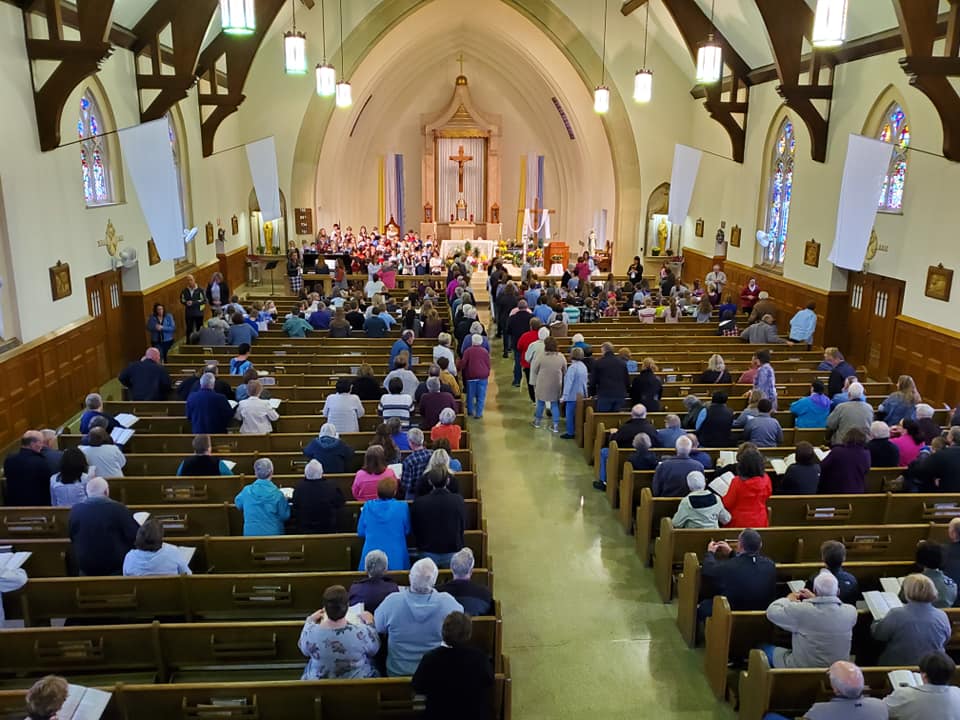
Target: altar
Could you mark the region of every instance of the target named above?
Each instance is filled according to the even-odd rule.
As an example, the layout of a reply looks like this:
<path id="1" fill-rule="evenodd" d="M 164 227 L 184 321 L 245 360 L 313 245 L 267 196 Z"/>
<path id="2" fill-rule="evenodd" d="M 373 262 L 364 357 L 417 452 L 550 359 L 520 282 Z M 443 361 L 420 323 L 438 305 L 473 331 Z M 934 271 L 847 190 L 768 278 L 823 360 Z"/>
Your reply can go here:
<path id="1" fill-rule="evenodd" d="M 471 254 L 476 250 L 480 250 L 480 255 L 488 260 L 491 259 L 496 251 L 496 242 L 492 240 L 462 240 L 450 239 L 441 242 L 440 251 L 441 258 L 445 259 L 451 257 L 458 252 L 463 254 Z M 466 247 L 467 242 L 471 247 L 469 253 L 467 252 Z"/>

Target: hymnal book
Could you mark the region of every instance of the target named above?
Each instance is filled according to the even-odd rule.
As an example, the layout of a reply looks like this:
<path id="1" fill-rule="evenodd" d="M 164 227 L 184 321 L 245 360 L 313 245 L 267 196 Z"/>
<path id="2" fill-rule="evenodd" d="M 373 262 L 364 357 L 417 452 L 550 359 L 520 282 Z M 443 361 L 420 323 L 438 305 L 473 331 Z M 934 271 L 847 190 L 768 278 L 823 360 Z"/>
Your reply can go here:
<path id="1" fill-rule="evenodd" d="M 796 593 L 800 592 L 801 590 L 805 588 L 806 584 L 804 580 L 791 580 L 786 583 L 791 592 Z"/>
<path id="2" fill-rule="evenodd" d="M 829 455 L 830 451 L 829 449 L 825 450 L 815 446 L 814 451 L 817 457 L 821 462 Z"/>
<path id="3" fill-rule="evenodd" d="M 902 583 L 905 578 L 888 577 L 880 578 L 881 587 L 884 592 L 899 596 L 901 589 Z"/>
<path id="4" fill-rule="evenodd" d="M 151 514 L 149 512 L 141 511 L 133 514 L 134 519 L 138 524 L 142 526 L 146 520 L 150 518 Z"/>
<path id="5" fill-rule="evenodd" d="M 718 495 L 725 496 L 729 489 L 734 476 L 732 472 L 727 472 L 719 476 L 709 483 L 708 488 Z"/>
<path id="6" fill-rule="evenodd" d="M 735 464 L 736 462 L 736 451 L 731 451 L 723 450 L 718 453 L 718 459 L 717 466 L 722 467 Z"/>
<path id="7" fill-rule="evenodd" d="M 268 401 L 271 409 L 277 410 L 280 406 L 282 401 L 278 398 L 272 398 Z"/>
<path id="8" fill-rule="evenodd" d="M 891 609 L 902 607 L 902 604 L 897 595 L 889 592 L 873 591 L 868 591 L 863 593 L 863 597 L 868 609 L 875 620 L 880 620 L 884 618 Z"/>
<path id="9" fill-rule="evenodd" d="M 233 400 L 228 400 L 229 405 L 230 404 L 231 409 L 236 409 L 239 403 L 237 401 Z"/>
<path id="10" fill-rule="evenodd" d="M 186 546 L 170 545 L 173 547 L 179 552 L 184 562 L 189 566 L 196 552 L 196 547 Z"/>
<path id="11" fill-rule="evenodd" d="M 125 445 L 134 435 L 136 431 L 121 427 L 117 427 L 111 432 L 111 436 L 114 442 L 118 445 Z"/>
<path id="12" fill-rule="evenodd" d="M 57 717 L 61 720 L 98 720 L 104 713 L 110 701 L 112 693 L 96 689 L 77 685 L 69 684 L 67 700 L 57 713 Z"/>
<path id="13" fill-rule="evenodd" d="M 232 472 L 235 468 L 237 464 L 235 461 L 229 460 L 221 460 L 222 463 Z"/>
<path id="14" fill-rule="evenodd" d="M 388 468 L 393 471 L 394 474 L 399 481 L 402 475 L 402 467 L 403 467 L 401 463 L 392 464 L 388 465 Z"/>
<path id="15" fill-rule="evenodd" d="M 127 413 L 121 413 L 114 416 L 114 419 L 125 428 L 130 428 L 138 422 L 139 418 L 133 414 Z"/>
<path id="16" fill-rule="evenodd" d="M 888 674 L 888 679 L 892 688 L 895 689 L 902 687 L 919 687 L 923 685 L 922 674 L 906 669 L 892 670 Z"/>
<path id="17" fill-rule="evenodd" d="M 6 549 L 0 551 L 0 571 L 8 571 L 21 568 L 33 553 L 27 551 L 13 552 L 11 546 L 5 546 Z"/>
<path id="18" fill-rule="evenodd" d="M 785 474 L 787 469 L 789 466 L 785 459 L 774 458 L 770 458 L 768 461 L 774 472 L 781 476 Z"/>
<path id="19" fill-rule="evenodd" d="M 288 501 L 292 500 L 294 492 L 294 487 L 279 487 L 280 491 Z"/>

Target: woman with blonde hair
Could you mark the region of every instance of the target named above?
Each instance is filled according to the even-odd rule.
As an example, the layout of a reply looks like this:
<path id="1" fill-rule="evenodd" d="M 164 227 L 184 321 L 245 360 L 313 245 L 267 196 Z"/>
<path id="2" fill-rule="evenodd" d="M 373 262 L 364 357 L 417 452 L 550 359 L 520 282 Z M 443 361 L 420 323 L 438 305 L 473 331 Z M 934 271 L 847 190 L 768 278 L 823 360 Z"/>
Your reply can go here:
<path id="1" fill-rule="evenodd" d="M 871 631 L 874 639 L 887 644 L 878 659 L 878 665 L 893 666 L 915 666 L 923 656 L 931 652 L 942 651 L 951 636 L 951 624 L 945 612 L 933 606 L 939 597 L 934 581 L 922 574 L 916 573 L 906 576 L 901 587 L 901 595 L 907 602 L 901 607 L 891 609 L 882 619 L 872 622 Z"/>
<path id="2" fill-rule="evenodd" d="M 698 376 L 695 380 L 696 383 L 707 384 L 728 384 L 732 382 L 731 374 L 726 370 L 724 358 L 720 355 L 715 353 L 708 359 L 707 369 Z"/>
<path id="3" fill-rule="evenodd" d="M 261 398 L 262 385 L 259 380 L 254 379 L 247 382 L 248 397 L 238 403 L 235 413 L 235 418 L 241 421 L 239 432 L 247 434 L 267 434 L 273 431 L 272 422 L 279 420 L 279 415 L 269 400 Z"/>
<path id="4" fill-rule="evenodd" d="M 758 403 L 765 397 L 762 392 L 756 389 L 752 389 L 747 396 L 747 406 L 737 417 L 734 421 L 733 427 L 744 427 L 751 418 L 759 415 Z"/>
<path id="5" fill-rule="evenodd" d="M 913 378 L 908 375 L 901 375 L 898 379 L 897 390 L 889 395 L 878 407 L 878 412 L 882 414 L 885 422 L 891 427 L 901 423 L 904 419 L 916 420 L 916 406 L 922 401 Z"/>

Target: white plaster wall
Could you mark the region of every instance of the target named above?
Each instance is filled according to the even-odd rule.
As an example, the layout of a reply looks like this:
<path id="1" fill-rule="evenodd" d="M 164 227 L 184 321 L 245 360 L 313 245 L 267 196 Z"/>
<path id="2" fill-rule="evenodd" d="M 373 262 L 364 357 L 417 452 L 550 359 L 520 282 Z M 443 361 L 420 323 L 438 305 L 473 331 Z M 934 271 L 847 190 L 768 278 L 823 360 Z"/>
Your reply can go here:
<path id="1" fill-rule="evenodd" d="M 0 157 L 0 173 L 13 272 L 17 291 L 21 340 L 28 341 L 88 315 L 83 278 L 110 268 L 106 250 L 97 246 L 109 218 L 125 241 L 120 247 L 133 246 L 141 259 L 137 269 L 124 274 L 125 289 L 147 288 L 173 277 L 173 262 L 167 261 L 152 267 L 148 264 L 147 242 L 149 233 L 131 183 L 125 181 L 125 203 L 90 209 L 85 207 L 81 185 L 78 147 L 74 145 L 40 153 L 32 89 L 19 8 L 0 3 L 0 99 L 4 107 L 4 150 Z M 246 243 L 245 216 L 249 176 L 242 150 L 202 160 L 196 99 L 194 92 L 180 104 L 187 135 L 193 220 L 201 226 L 197 255 L 199 265 L 215 258 L 215 245 L 207 246 L 202 238 L 202 227 L 207 220 L 223 220 L 231 247 Z M 140 122 L 132 54 L 118 49 L 103 64 L 97 78 L 104 89 L 118 129 Z M 55 303 L 51 302 L 48 268 L 59 260 L 70 264 L 74 294 Z M 76 112 L 84 84 L 76 89 L 65 106 L 61 127 L 62 142 L 72 142 L 76 137 Z M 223 126 L 217 139 L 228 142 L 238 139 L 236 119 L 229 119 Z M 229 233 L 229 219 L 235 211 L 241 218 L 241 235 L 235 239 Z"/>
<path id="2" fill-rule="evenodd" d="M 861 133 L 873 105 L 888 86 L 893 85 L 904 99 L 912 132 L 912 146 L 937 153 L 943 152 L 940 120 L 928 98 L 912 88 L 897 62 L 903 53 L 893 53 L 839 66 L 837 71 L 826 164 L 811 160 L 809 133 L 799 117 L 788 109 L 798 140 L 793 199 L 784 274 L 789 279 L 824 289 L 846 289 L 846 273 L 835 269 L 827 260 L 834 238 L 839 194 L 849 133 Z M 868 268 L 871 272 L 903 279 L 908 283 L 902 313 L 955 331 L 960 330 L 960 286 L 955 287 L 953 301 L 946 303 L 923 296 L 927 267 L 942 262 L 946 267 L 960 270 L 960 245 L 953 239 L 960 220 L 960 206 L 956 201 L 960 187 L 960 165 L 921 153 L 911 153 L 903 215 L 879 214 L 875 225 L 881 245 L 887 245 L 890 251 L 880 252 Z M 768 133 L 782 103 L 772 82 L 751 90 L 745 162 L 741 165 L 704 154 L 684 236 L 694 246 L 706 252 L 713 252 L 713 236 L 720 220 L 743 227 L 742 247 L 729 249 L 728 257 L 739 264 L 754 264 L 759 205 L 765 201 Z M 718 124 L 700 109 L 695 119 L 692 145 L 730 157 L 729 140 Z M 822 244 L 820 268 L 803 265 L 804 243 L 813 237 Z M 703 216 L 707 228 L 703 239 L 693 238 L 693 222 Z"/>

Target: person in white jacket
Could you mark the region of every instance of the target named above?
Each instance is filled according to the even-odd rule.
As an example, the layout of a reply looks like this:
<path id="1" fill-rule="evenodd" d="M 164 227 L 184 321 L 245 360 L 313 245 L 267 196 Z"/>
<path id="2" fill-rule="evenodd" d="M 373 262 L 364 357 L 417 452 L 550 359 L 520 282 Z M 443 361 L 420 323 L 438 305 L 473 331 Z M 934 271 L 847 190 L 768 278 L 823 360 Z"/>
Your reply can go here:
<path id="1" fill-rule="evenodd" d="M 17 590 L 24 586 L 28 580 L 26 572 L 21 568 L 8 569 L 4 568 L 0 573 L 0 594 Z M 5 618 L 2 600 L 2 596 L 0 596 L 0 629 L 5 625 Z"/>
<path id="2" fill-rule="evenodd" d="M 336 384 L 335 393 L 330 395 L 326 398 L 322 412 L 325 418 L 336 427 L 339 432 L 351 433 L 359 431 L 359 418 L 364 416 L 365 412 L 362 402 L 358 396 L 351 393 L 352 380 L 348 378 L 339 378 Z"/>
<path id="3" fill-rule="evenodd" d="M 240 432 L 248 434 L 267 434 L 272 432 L 273 428 L 271 422 L 279 419 L 279 413 L 271 406 L 270 401 L 261 398 L 262 386 L 259 380 L 252 380 L 247 384 L 250 395 L 247 399 L 240 401 L 236 409 L 235 417 L 241 421 Z"/>
<path id="4" fill-rule="evenodd" d="M 705 475 L 699 471 L 691 471 L 687 476 L 687 483 L 690 493 L 680 501 L 679 507 L 672 520 L 673 526 L 677 528 L 717 528 L 730 522 L 731 515 L 724 507 L 720 497 L 706 487 Z"/>

